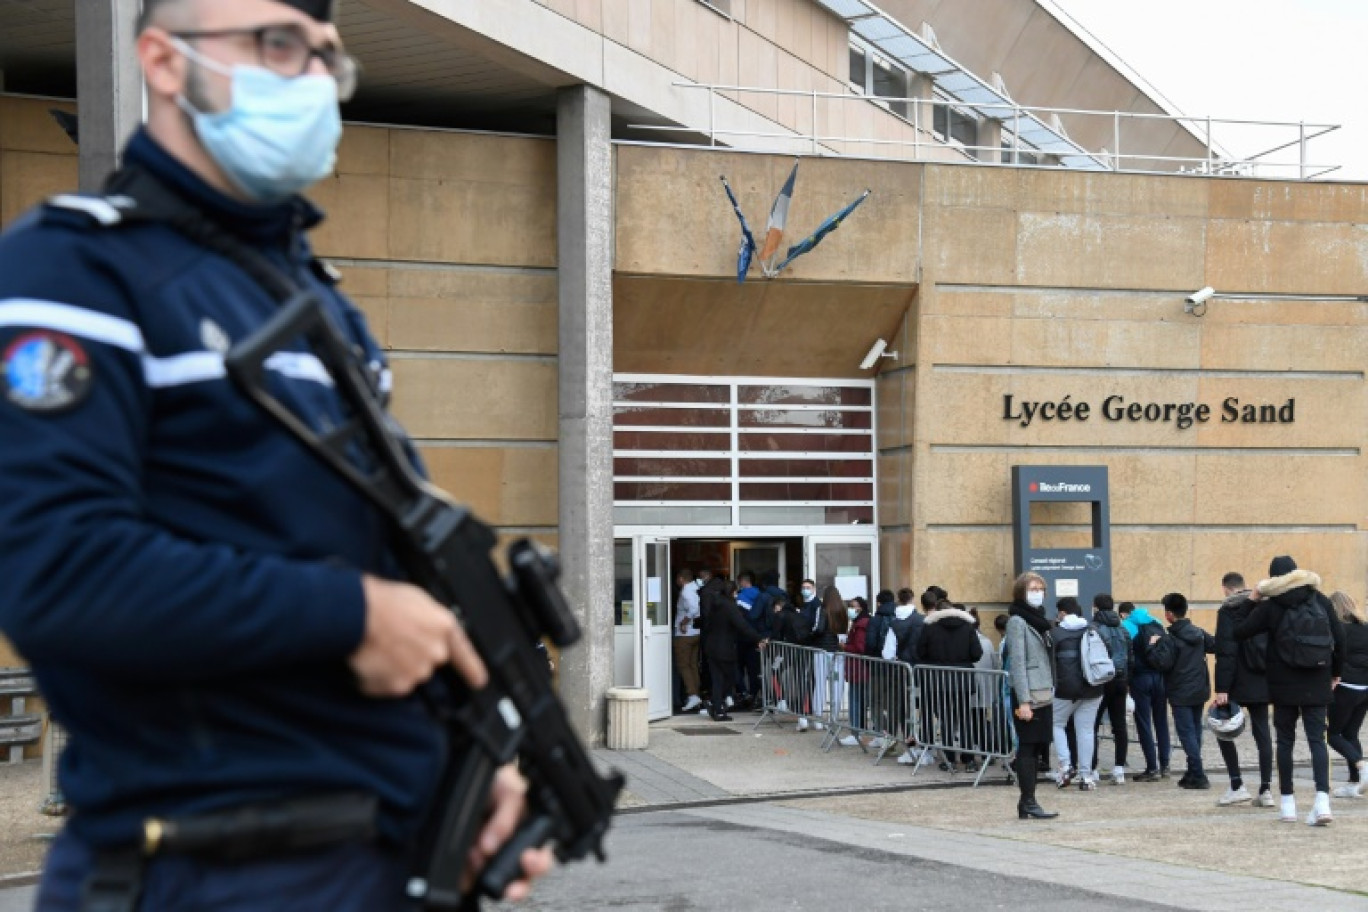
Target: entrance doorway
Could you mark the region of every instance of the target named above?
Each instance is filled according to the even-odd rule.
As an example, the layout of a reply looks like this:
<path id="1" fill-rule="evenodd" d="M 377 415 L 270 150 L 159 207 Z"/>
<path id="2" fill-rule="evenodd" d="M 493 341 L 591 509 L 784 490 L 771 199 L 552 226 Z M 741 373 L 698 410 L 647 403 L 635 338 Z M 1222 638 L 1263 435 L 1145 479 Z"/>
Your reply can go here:
<path id="1" fill-rule="evenodd" d="M 643 533 L 620 530 L 615 542 L 616 567 L 614 685 L 646 687 L 650 720 L 664 719 L 680 708 L 684 698 L 672 659 L 678 596 L 674 582 L 680 572 L 706 570 L 734 579 L 748 571 L 759 586 L 771 571 L 777 577 L 777 585 L 796 599 L 803 578 L 814 579 L 819 592 L 836 585 L 846 599 L 858 594 L 869 600 L 877 589 L 877 539 L 868 532 L 844 536 L 830 534 L 735 538 L 720 534 L 680 535 L 677 529 Z M 704 690 L 710 689 L 706 669 L 702 669 Z"/>

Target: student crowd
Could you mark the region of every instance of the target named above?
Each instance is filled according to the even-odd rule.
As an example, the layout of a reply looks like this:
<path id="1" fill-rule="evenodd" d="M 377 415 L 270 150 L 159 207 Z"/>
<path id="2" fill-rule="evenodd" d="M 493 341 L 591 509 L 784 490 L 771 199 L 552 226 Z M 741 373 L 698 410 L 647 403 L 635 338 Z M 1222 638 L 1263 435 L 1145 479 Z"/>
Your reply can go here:
<path id="1" fill-rule="evenodd" d="M 1282 555 L 1272 560 L 1267 578 L 1250 588 L 1239 573 L 1226 573 L 1214 636 L 1191 622 L 1187 597 L 1174 591 L 1161 599 L 1163 624 L 1145 608 L 1098 594 L 1088 617 L 1075 598 L 1058 598 L 1054 618 L 1046 616 L 1046 581 L 1032 572 L 1016 578 L 1008 612 L 995 618 L 998 647 L 981 632 L 977 609 L 951 602 L 944 588 L 929 586 L 918 599 L 911 589 L 880 592 L 872 611 L 863 598 L 845 600 L 833 585 L 821 592 L 809 578 L 792 598 L 771 572 L 756 586 L 749 572 L 732 581 L 706 571 L 682 570 L 678 576 L 675 652 L 683 712 L 707 711 L 714 720 L 731 721 L 731 709 L 761 708 L 762 653 L 771 641 L 810 647 L 800 674 L 808 682 L 839 678 L 844 656 L 860 655 L 922 666 L 1006 671 L 1000 695 L 981 685 L 966 687 L 937 711 L 941 742 L 967 749 L 942 755 L 941 769 L 975 771 L 984 754 L 1013 753 L 1011 768 L 1020 790 L 1018 813 L 1021 818 L 1052 818 L 1035 797 L 1041 772 L 1059 788 L 1095 789 L 1100 781 L 1098 735 L 1104 716 L 1113 732 L 1112 783 L 1126 785 L 1131 715 L 1145 765 L 1129 781 L 1156 782 L 1170 778 L 1170 719 L 1186 759 L 1180 789 L 1211 789 L 1200 751 L 1206 729 L 1215 733 L 1230 783 L 1217 805 L 1278 807 L 1280 821 L 1298 821 L 1293 780 L 1293 750 L 1299 721 L 1310 748 L 1315 795 L 1305 823 L 1321 827 L 1332 821 L 1329 745 L 1347 761 L 1349 782 L 1333 790 L 1337 798 L 1361 799 L 1365 762 L 1358 734 L 1368 710 L 1368 625 L 1351 597 L 1340 591 L 1325 596 L 1320 577 Z M 850 666 L 847 747 L 862 743 L 858 732 L 871 727 L 907 741 L 898 763 L 932 763 L 927 717 L 914 732 L 903 710 L 877 724 L 866 682 Z M 795 702 L 799 730 L 823 727 L 825 688 L 809 685 Z M 1248 727 L 1257 752 L 1257 788 L 1246 783 L 1235 738 Z M 1214 654 L 1214 688 L 1206 656 Z"/>

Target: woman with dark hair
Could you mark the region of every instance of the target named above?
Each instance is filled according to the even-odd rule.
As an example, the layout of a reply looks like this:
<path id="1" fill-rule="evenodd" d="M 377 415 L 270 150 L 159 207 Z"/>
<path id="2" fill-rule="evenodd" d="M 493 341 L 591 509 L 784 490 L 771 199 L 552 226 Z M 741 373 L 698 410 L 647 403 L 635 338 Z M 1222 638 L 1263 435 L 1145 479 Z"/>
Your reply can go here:
<path id="1" fill-rule="evenodd" d="M 844 686 L 843 663 L 835 654 L 844 643 L 849 629 L 849 619 L 845 602 L 836 586 L 829 586 L 824 592 L 812 643 L 813 647 L 822 651 L 814 656 L 814 689 L 812 703 L 813 714 L 820 719 L 827 709 L 828 686 L 834 686 L 838 692 Z M 816 720 L 814 727 L 821 731 L 823 723 Z"/>
<path id="2" fill-rule="evenodd" d="M 855 731 L 867 728 L 868 695 L 869 683 L 867 670 L 859 658 L 847 664 L 846 672 L 849 688 L 848 722 L 852 732 L 838 741 L 844 746 L 857 746 L 861 743 Z M 859 656 L 864 656 L 867 634 L 872 618 L 865 598 L 854 597 L 847 608 L 847 615 L 850 621 L 850 629 L 842 648 L 843 652 Z"/>
<path id="3" fill-rule="evenodd" d="M 1051 625 L 1044 615 L 1046 584 L 1041 576 L 1027 571 L 1015 580 L 1006 633 L 1005 656 L 1010 678 L 1018 746 L 1015 767 L 1020 794 L 1018 812 L 1021 819 L 1049 819 L 1059 815 L 1041 808 L 1036 799 L 1037 756 L 1048 751 L 1053 729 L 1054 673 L 1052 651 Z"/>
<path id="4" fill-rule="evenodd" d="M 1362 799 L 1362 774 L 1368 763 L 1365 759 L 1359 737 L 1360 728 L 1368 711 L 1368 629 L 1352 598 L 1342 591 L 1335 591 L 1329 598 L 1343 627 L 1345 640 L 1345 655 L 1340 683 L 1335 688 L 1328 723 L 1328 743 L 1348 763 L 1349 783 L 1336 789 L 1333 795 L 1343 798 Z"/>

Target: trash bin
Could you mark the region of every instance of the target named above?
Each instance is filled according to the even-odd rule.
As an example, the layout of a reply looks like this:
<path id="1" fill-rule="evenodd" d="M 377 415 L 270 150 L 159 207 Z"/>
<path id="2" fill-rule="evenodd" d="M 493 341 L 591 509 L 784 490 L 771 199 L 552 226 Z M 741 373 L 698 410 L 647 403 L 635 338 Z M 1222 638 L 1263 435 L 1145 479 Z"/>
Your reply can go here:
<path id="1" fill-rule="evenodd" d="M 608 721 L 606 739 L 608 750 L 643 750 L 648 747 L 649 735 L 647 714 L 648 692 L 645 688 L 627 687 L 617 687 L 607 690 L 607 703 Z"/>

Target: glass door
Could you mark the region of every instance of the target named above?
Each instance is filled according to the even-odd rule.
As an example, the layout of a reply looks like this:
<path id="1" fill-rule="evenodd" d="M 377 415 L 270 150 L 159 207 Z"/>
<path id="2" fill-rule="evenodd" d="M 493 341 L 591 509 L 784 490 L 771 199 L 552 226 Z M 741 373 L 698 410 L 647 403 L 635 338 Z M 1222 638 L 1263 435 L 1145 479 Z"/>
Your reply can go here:
<path id="1" fill-rule="evenodd" d="M 877 552 L 877 540 L 873 538 L 810 536 L 806 539 L 807 575 L 816 582 L 820 598 L 828 586 L 836 586 L 844 599 L 863 597 L 872 605 L 878 579 Z"/>
<path id="2" fill-rule="evenodd" d="M 766 573 L 771 571 L 777 573 L 780 589 L 786 586 L 785 547 L 784 542 L 746 542 L 738 541 L 731 544 L 732 564 L 732 578 L 736 580 L 742 572 L 748 571 L 753 574 L 756 586 L 760 586 Z"/>
<path id="3" fill-rule="evenodd" d="M 672 638 L 668 540 L 636 536 L 615 540 L 614 643 L 614 686 L 646 687 L 648 694 L 648 717 L 653 720 L 670 716 L 672 703 Z"/>

